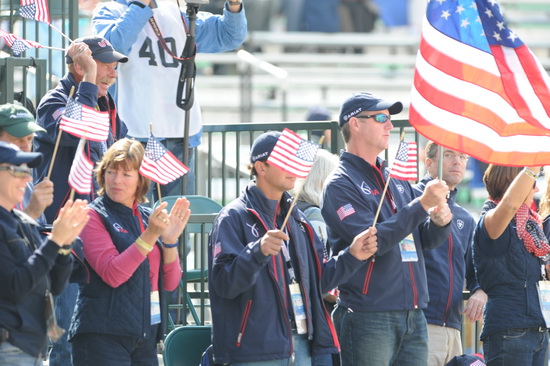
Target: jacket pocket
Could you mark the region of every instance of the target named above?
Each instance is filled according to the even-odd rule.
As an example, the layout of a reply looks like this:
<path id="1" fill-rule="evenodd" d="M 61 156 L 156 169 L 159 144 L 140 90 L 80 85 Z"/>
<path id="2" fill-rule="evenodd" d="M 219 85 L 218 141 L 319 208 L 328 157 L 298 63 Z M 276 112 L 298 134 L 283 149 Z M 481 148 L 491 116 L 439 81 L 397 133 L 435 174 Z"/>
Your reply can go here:
<path id="1" fill-rule="evenodd" d="M 246 329 L 246 327 L 249 316 L 253 301 L 251 300 L 247 300 L 243 315 L 241 319 L 241 321 L 239 329 L 239 333 L 237 337 L 236 347 L 240 347 L 242 338 Z"/>

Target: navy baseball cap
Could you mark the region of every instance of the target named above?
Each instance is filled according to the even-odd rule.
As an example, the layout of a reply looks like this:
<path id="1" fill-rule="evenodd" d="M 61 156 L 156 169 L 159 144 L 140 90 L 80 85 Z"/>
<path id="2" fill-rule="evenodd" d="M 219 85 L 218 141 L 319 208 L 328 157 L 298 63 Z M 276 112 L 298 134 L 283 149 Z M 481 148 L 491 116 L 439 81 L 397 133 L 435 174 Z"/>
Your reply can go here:
<path id="1" fill-rule="evenodd" d="M 253 143 L 250 154 L 250 159 L 251 163 L 255 163 L 257 161 L 266 161 L 271 153 L 280 136 L 281 136 L 281 132 L 275 131 L 270 131 L 260 135 Z"/>
<path id="2" fill-rule="evenodd" d="M 312 106 L 308 111 L 306 115 L 306 121 L 330 121 L 331 119 L 331 112 L 326 108 L 322 106 Z"/>
<path id="3" fill-rule="evenodd" d="M 470 354 L 463 354 L 465 355 L 456 356 L 448 362 L 445 366 L 481 366 L 486 365 L 484 362 L 483 356 L 478 354 L 468 355 Z"/>
<path id="4" fill-rule="evenodd" d="M 23 164 L 27 164 L 27 166 L 32 168 L 38 166 L 42 161 L 42 153 L 36 152 L 24 152 L 19 149 L 16 145 L 2 141 L 0 141 L 0 163 L 6 163 L 19 166 Z"/>
<path id="5" fill-rule="evenodd" d="M 398 101 L 392 101 L 384 100 L 373 94 L 367 92 L 355 93 L 342 104 L 339 115 L 339 124 L 341 128 L 350 118 L 355 116 L 364 111 L 378 111 L 388 109 L 390 114 L 392 115 L 400 113 L 403 109 L 403 104 Z"/>
<path id="6" fill-rule="evenodd" d="M 92 53 L 92 58 L 97 61 L 105 63 L 110 63 L 117 62 L 124 63 L 128 61 L 128 57 L 114 50 L 112 46 L 109 41 L 101 37 L 95 36 L 89 36 L 80 38 L 74 40 L 75 44 L 77 42 L 85 43 L 90 49 Z M 67 53 L 65 56 L 65 60 L 67 64 L 74 63 L 72 59 Z"/>

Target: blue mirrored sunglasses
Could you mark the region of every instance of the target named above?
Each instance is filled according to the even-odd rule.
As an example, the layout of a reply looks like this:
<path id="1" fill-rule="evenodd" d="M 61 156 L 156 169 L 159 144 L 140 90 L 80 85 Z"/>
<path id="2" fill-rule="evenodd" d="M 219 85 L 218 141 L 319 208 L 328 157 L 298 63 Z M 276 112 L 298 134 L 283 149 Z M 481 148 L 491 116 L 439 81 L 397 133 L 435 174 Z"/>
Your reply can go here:
<path id="1" fill-rule="evenodd" d="M 391 115 L 388 115 L 380 113 L 381 114 L 371 115 L 366 115 L 356 116 L 356 118 L 365 119 L 373 118 L 376 122 L 383 123 L 384 123 L 388 120 L 392 121 L 391 120 Z"/>

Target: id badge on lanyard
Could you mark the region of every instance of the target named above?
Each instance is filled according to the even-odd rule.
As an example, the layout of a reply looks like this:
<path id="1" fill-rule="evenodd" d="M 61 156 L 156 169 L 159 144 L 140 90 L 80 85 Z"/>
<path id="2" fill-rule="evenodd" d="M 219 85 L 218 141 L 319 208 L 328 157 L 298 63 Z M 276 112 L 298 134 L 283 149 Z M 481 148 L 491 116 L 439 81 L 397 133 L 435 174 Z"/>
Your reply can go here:
<path id="1" fill-rule="evenodd" d="M 418 256 L 413 236 L 414 235 L 410 234 L 407 237 L 402 240 L 399 244 L 399 249 L 401 253 L 402 261 L 405 262 L 417 262 L 418 260 Z"/>
<path id="2" fill-rule="evenodd" d="M 543 276 L 543 280 L 538 281 L 537 285 L 539 298 L 542 314 L 544 318 L 545 322 L 547 328 L 550 328 L 550 281 L 546 280 L 545 267 L 541 265 L 541 269 Z"/>
<path id="3" fill-rule="evenodd" d="M 291 298 L 291 302 L 293 310 L 295 323 L 296 323 L 296 330 L 298 334 L 307 334 L 307 325 L 306 316 L 303 298 L 299 284 L 296 280 L 295 276 L 295 272 L 292 266 L 289 253 L 287 244 L 283 243 L 282 249 L 285 260 L 287 264 L 291 282 L 289 285 L 289 290 Z"/>
<path id="4" fill-rule="evenodd" d="M 151 325 L 157 324 L 160 323 L 161 319 L 160 302 L 159 291 L 152 291 L 150 295 L 151 313 Z"/>

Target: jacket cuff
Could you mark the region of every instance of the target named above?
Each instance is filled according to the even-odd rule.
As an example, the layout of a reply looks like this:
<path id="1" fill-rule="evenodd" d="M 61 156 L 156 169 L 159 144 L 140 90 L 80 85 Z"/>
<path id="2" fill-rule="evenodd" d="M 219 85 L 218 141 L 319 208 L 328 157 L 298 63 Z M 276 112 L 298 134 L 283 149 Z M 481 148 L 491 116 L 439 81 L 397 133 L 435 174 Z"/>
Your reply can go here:
<path id="1" fill-rule="evenodd" d="M 81 81 L 78 86 L 78 90 L 76 94 L 76 97 L 80 103 L 82 103 L 94 109 L 97 104 L 98 89 L 97 85 L 86 81 Z"/>

